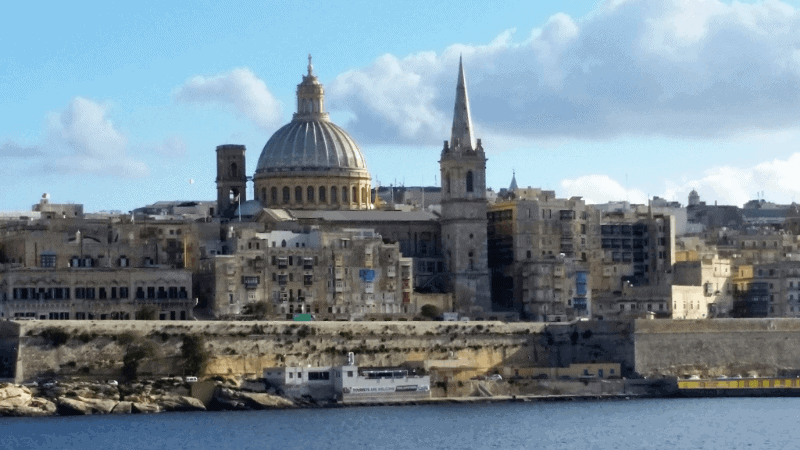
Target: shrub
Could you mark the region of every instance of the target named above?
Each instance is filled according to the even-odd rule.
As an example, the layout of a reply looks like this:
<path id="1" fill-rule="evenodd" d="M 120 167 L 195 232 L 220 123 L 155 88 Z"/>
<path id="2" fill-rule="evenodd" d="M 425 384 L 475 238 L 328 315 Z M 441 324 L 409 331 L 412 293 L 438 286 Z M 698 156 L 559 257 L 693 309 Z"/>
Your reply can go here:
<path id="1" fill-rule="evenodd" d="M 40 336 L 46 339 L 49 339 L 54 347 L 57 348 L 64 344 L 69 340 L 70 336 L 66 331 L 54 327 L 50 327 L 43 330 L 40 334 Z"/>
<path id="2" fill-rule="evenodd" d="M 135 320 L 156 320 L 159 311 L 156 307 L 152 306 L 146 306 L 138 310 L 135 314 Z"/>
<path id="3" fill-rule="evenodd" d="M 184 335 L 182 342 L 181 352 L 184 359 L 184 371 L 189 375 L 200 375 L 204 370 L 209 358 L 209 354 L 205 348 L 205 341 L 201 335 Z"/>
<path id="4" fill-rule="evenodd" d="M 158 349 L 156 345 L 152 341 L 144 339 L 140 339 L 129 345 L 123 359 L 123 365 L 122 372 L 124 377 L 129 380 L 135 380 L 138 375 L 138 368 L 143 360 L 153 358 L 157 355 Z"/>

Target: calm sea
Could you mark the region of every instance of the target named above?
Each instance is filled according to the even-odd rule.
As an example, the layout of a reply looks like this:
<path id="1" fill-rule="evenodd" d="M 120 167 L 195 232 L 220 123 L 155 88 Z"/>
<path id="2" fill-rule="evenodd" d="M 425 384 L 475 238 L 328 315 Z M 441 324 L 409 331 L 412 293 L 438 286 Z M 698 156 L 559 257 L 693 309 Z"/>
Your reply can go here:
<path id="1" fill-rule="evenodd" d="M 218 413 L 173 413 L 153 415 L 28 418 L 0 418 L 0 449 L 215 449 L 377 449 L 664 449 L 792 449 L 800 447 L 800 398 L 767 398 L 729 399 L 661 399 L 635 400 L 378 407 Z"/>

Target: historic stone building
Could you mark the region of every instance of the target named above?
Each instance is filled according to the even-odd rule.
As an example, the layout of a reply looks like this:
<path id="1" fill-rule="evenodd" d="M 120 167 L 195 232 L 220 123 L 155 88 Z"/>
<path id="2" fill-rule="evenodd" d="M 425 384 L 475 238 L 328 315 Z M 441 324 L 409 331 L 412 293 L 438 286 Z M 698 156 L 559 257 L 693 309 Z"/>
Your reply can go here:
<path id="1" fill-rule="evenodd" d="M 491 299 L 487 249 L 486 159 L 480 139 L 474 141 L 465 76 L 463 66 L 460 62 L 450 143 L 445 141 L 441 154 L 440 165 L 442 188 L 441 216 L 442 234 L 442 246 L 449 279 L 450 290 L 454 293 L 457 309 L 464 311 L 491 311 Z"/>
<path id="2" fill-rule="evenodd" d="M 276 298 L 271 286 L 262 295 L 248 290 L 247 301 L 264 298 L 274 303 L 276 313 L 307 312 L 358 315 L 373 313 L 416 313 L 418 295 L 411 295 L 413 289 L 422 294 L 452 293 L 454 302 L 438 299 L 437 304 L 475 315 L 491 311 L 486 241 L 486 157 L 480 141 L 473 138 L 463 65 L 459 66 L 452 134 L 441 155 L 440 167 L 442 173 L 441 214 L 425 211 L 395 211 L 375 209 L 371 196 L 371 178 L 363 155 L 354 140 L 342 129 L 331 122 L 325 109 L 324 90 L 314 73 L 310 58 L 307 73 L 297 88 L 297 110 L 291 122 L 274 133 L 262 150 L 254 176 L 255 201 L 242 202 L 232 209 L 241 178 L 236 170 L 245 166 L 230 158 L 245 154 L 242 146 L 220 146 L 217 152 L 220 204 L 219 213 L 223 220 L 241 218 L 262 225 L 261 233 L 288 232 L 304 235 L 315 229 L 325 237 L 350 229 L 372 230 L 376 244 L 400 249 L 392 261 L 406 261 L 394 272 L 408 274 L 408 279 L 392 285 L 392 299 L 381 306 L 377 300 L 372 304 L 370 292 L 341 292 L 341 298 L 321 292 L 311 295 L 315 287 L 289 287 L 288 280 Z M 243 305 L 222 307 L 218 297 L 214 315 L 240 314 Z M 303 292 L 303 302 L 284 306 L 281 299 L 296 293 L 298 288 Z M 222 255 L 215 266 L 243 266 L 240 260 Z M 330 259 L 329 246 L 318 244 L 321 254 L 312 255 L 320 262 Z M 270 286 L 279 280 L 266 275 L 263 284 Z M 243 226 L 233 219 L 229 224 L 238 232 Z M 227 254 L 242 253 L 242 249 L 228 249 Z M 355 246 L 370 240 L 351 240 Z M 224 299 L 229 291 L 213 294 Z M 240 269 L 226 269 L 222 271 L 239 273 Z M 350 287 L 360 284 L 353 279 Z M 315 275 L 314 280 L 328 280 Z M 223 239 L 223 247 L 231 247 Z"/>

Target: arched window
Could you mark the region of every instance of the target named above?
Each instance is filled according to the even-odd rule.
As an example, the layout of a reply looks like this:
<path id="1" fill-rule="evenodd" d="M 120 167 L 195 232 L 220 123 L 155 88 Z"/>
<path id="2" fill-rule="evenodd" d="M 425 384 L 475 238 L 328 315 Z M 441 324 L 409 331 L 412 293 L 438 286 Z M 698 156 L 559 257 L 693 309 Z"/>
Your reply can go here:
<path id="1" fill-rule="evenodd" d="M 338 193 L 337 187 L 333 186 L 330 189 L 330 194 L 331 200 L 330 200 L 332 204 L 338 203 L 337 202 L 337 191 Z"/>
<path id="2" fill-rule="evenodd" d="M 289 187 L 283 187 L 282 191 L 283 199 L 283 204 L 287 204 L 290 203 L 290 191 Z"/>
<path id="3" fill-rule="evenodd" d="M 348 203 L 348 191 L 347 187 L 342 187 L 341 189 L 341 193 L 342 203 Z"/>
<path id="4" fill-rule="evenodd" d="M 298 186 L 295 189 L 295 202 L 298 203 L 302 203 L 302 188 Z"/>
<path id="5" fill-rule="evenodd" d="M 281 247 L 286 247 L 287 244 L 285 240 L 282 240 Z"/>
<path id="6" fill-rule="evenodd" d="M 352 201 L 355 203 L 359 203 L 358 192 L 358 191 L 357 187 L 353 186 L 352 189 Z"/>
<path id="7" fill-rule="evenodd" d="M 474 253 L 473 251 L 469 251 L 468 253 L 469 261 L 469 270 L 474 270 L 474 261 L 473 257 Z"/>
<path id="8" fill-rule="evenodd" d="M 266 204 L 267 200 L 266 188 L 262 188 L 261 193 L 261 198 L 262 202 Z"/>
<path id="9" fill-rule="evenodd" d="M 234 162 L 232 162 L 230 168 L 230 177 L 233 178 L 237 178 L 239 175 L 238 171 L 238 167 L 236 163 Z"/>
<path id="10" fill-rule="evenodd" d="M 362 187 L 361 190 L 361 201 L 364 203 L 368 203 L 367 199 L 368 199 L 366 187 Z"/>
<path id="11" fill-rule="evenodd" d="M 468 171 L 466 175 L 466 191 L 468 192 L 472 192 L 474 191 L 473 184 L 473 173 L 472 171 Z"/>
<path id="12" fill-rule="evenodd" d="M 276 187 L 272 187 L 271 190 L 271 205 L 277 205 L 278 203 L 278 191 Z"/>
<path id="13" fill-rule="evenodd" d="M 445 192 L 449 194 L 451 192 L 450 175 L 451 174 L 447 173 L 445 175 Z"/>
<path id="14" fill-rule="evenodd" d="M 322 187 L 319 187 L 319 202 L 324 203 L 327 201 L 326 198 L 326 189 L 324 186 L 320 186 Z"/>
<path id="15" fill-rule="evenodd" d="M 307 199 L 306 199 L 308 203 L 313 203 L 314 201 L 314 194 L 315 192 L 314 187 L 310 186 L 307 189 Z"/>

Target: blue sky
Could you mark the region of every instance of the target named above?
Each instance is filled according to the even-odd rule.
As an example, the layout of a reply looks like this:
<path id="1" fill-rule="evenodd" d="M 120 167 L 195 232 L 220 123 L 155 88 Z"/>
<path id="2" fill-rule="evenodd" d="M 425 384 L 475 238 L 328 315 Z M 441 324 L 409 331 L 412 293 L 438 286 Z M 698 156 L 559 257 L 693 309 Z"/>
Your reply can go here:
<path id="1" fill-rule="evenodd" d="M 259 2 L 237 7 L 216 2 L 146 2 L 115 4 L 15 4 L 8 6 L 0 33 L 0 161 L 6 168 L 0 180 L 0 209 L 28 209 L 46 191 L 54 202 L 83 202 L 88 210 L 128 210 L 159 200 L 215 198 L 214 147 L 228 142 L 247 145 L 248 172 L 252 174 L 262 148 L 272 133 L 292 117 L 295 90 L 311 52 L 333 120 L 350 132 L 362 148 L 375 184 L 433 185 L 438 179 L 438 158 L 443 139 L 448 139 L 459 54 L 464 56 L 474 126 L 488 154 L 487 182 L 493 188 L 507 187 L 514 169 L 519 185 L 554 189 L 559 196 L 581 195 L 590 201 L 627 200 L 640 203 L 655 195 L 684 202 L 690 189 L 697 188 L 703 200 L 740 205 L 764 190 L 767 200 L 786 203 L 800 200 L 800 16 L 797 2 L 723 2 L 712 0 L 635 0 L 532 2 L 528 0 L 501 4 L 454 1 L 357 2 Z"/>

